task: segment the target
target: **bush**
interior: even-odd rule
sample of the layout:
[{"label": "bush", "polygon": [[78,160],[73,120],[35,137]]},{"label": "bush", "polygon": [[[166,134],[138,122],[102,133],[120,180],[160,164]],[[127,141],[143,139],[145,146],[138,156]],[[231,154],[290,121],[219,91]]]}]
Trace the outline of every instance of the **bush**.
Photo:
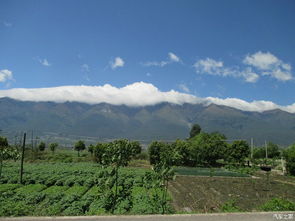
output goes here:
[{"label": "bush", "polygon": [[230,200],[228,201],[224,204],[222,205],[221,210],[223,212],[239,212],[243,211],[237,206],[236,207],[236,202],[234,200]]},{"label": "bush", "polygon": [[272,199],[261,206],[261,209],[264,211],[295,211],[295,203],[288,200],[283,199],[279,198],[274,198]]},{"label": "bush", "polygon": [[226,154],[227,154],[225,158],[230,162],[235,163],[240,165],[244,165],[244,163],[245,159],[249,156],[250,152],[250,148],[247,142],[243,140],[235,140],[230,146],[229,144],[226,152]]},{"label": "bush", "polygon": [[38,147],[40,151],[44,151],[46,147],[46,144],[43,142],[41,142],[38,146]]},{"label": "bush", "polygon": [[294,144],[288,148],[284,153],[284,156],[286,160],[286,167],[287,171],[289,174],[294,176],[295,174],[295,144]]},{"label": "bush", "polygon": [[226,165],[225,168],[231,171],[236,172],[242,174],[252,175],[259,169],[258,167],[253,165],[252,167],[239,167],[232,165]]}]

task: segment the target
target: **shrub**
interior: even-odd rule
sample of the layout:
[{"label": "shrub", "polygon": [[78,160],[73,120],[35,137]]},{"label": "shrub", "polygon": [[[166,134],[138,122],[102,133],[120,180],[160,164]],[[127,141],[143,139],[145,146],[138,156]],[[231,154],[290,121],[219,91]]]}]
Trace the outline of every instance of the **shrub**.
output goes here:
[{"label": "shrub", "polygon": [[237,206],[235,201],[234,200],[230,200],[226,202],[224,202],[226,203],[222,205],[221,210],[223,212],[241,212],[242,210]]},{"label": "shrub", "polygon": [[287,200],[280,198],[274,198],[272,199],[261,206],[261,209],[264,211],[295,211],[295,203],[288,200]]},{"label": "shrub", "polygon": [[38,146],[38,147],[40,151],[44,151],[46,147],[46,144],[43,142],[41,142]]}]

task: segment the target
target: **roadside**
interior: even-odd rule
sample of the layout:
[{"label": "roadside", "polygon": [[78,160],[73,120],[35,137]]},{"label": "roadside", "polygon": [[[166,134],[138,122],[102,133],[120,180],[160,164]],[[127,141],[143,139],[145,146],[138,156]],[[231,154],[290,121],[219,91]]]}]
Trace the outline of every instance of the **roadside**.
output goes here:
[{"label": "roadside", "polygon": [[174,215],[156,215],[134,216],[91,216],[61,217],[22,217],[4,218],[0,218],[0,221],[85,221],[89,220],[106,221],[116,221],[120,220],[137,221],[141,220],[148,221],[209,221],[262,221],[285,220],[295,220],[295,213],[290,211],[291,212],[272,212],[238,213],[223,213],[201,214],[196,214]]}]

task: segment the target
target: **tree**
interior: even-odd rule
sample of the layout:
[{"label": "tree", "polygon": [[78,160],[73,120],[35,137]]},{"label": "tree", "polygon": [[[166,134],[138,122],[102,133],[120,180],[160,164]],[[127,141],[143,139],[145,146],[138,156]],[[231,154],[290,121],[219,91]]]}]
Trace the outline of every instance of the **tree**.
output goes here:
[{"label": "tree", "polygon": [[154,141],[149,145],[148,149],[149,159],[151,165],[154,165],[160,162],[160,155],[164,145],[166,145],[162,142]]},{"label": "tree", "polygon": [[90,144],[88,147],[88,152],[92,153],[90,154],[93,155],[95,147],[93,144]]},{"label": "tree", "polygon": [[110,143],[109,144],[107,150],[107,154],[111,157],[110,162],[116,166],[116,167],[127,166],[132,157],[140,153],[141,149],[141,147],[139,143],[137,142],[131,142],[125,139],[120,139],[122,140],[116,140]]},{"label": "tree", "polygon": [[[281,154],[280,150],[279,149],[278,145],[271,142],[270,141],[267,145],[267,152],[268,158],[276,158],[280,156]],[[261,147],[258,147],[254,148],[253,153],[253,158],[256,159],[261,159],[266,157],[266,150],[265,146]]]},{"label": "tree", "polygon": [[4,160],[12,159],[15,160],[19,158],[19,154],[18,150],[14,147],[9,146],[8,141],[6,137],[1,137],[0,135],[0,177],[1,179],[3,164]]},{"label": "tree", "polygon": [[[93,152],[94,158],[96,162],[102,165],[108,163],[104,163],[105,159],[109,157],[106,153],[106,152],[108,145],[107,143],[97,143],[96,146],[94,146]],[[109,160],[106,161],[109,162]]]},{"label": "tree", "polygon": [[225,142],[226,138],[224,135],[217,132],[215,132],[210,134],[208,133],[201,133],[190,140],[190,142],[192,150],[192,156],[197,164],[205,165],[209,166],[213,166],[216,164],[216,160],[225,158],[224,157],[227,146],[227,143]]},{"label": "tree", "polygon": [[78,158],[80,155],[80,151],[86,150],[85,149],[86,147],[84,141],[80,140],[76,142],[74,148],[78,153]]},{"label": "tree", "polygon": [[[105,204],[105,209],[113,213],[118,206],[123,200],[128,199],[129,204],[131,203],[133,182],[124,182],[129,180],[123,179],[123,181],[119,192],[119,185],[118,181],[119,177],[119,168],[127,166],[132,157],[141,152],[141,145],[137,142],[131,142],[125,139],[120,140],[116,140],[112,142],[105,144],[97,143],[95,150],[95,155],[100,163],[105,166],[112,166],[112,170],[106,174],[108,178],[105,183],[102,187],[102,194],[107,201]],[[129,210],[132,206],[128,206]]]},{"label": "tree", "polygon": [[196,124],[194,124],[191,129],[190,132],[190,138],[192,138],[199,134],[200,134],[201,130],[201,129],[200,125]]},{"label": "tree", "polygon": [[58,143],[51,143],[49,146],[50,150],[54,153],[57,147],[58,147]]},{"label": "tree", "polygon": [[247,158],[249,156],[250,152],[250,148],[247,142],[243,140],[236,140],[238,141],[234,141],[231,145],[229,145],[226,153],[226,157],[228,161],[240,164],[243,164],[246,157]]},{"label": "tree", "polygon": [[130,144],[129,143],[131,150],[131,156],[134,157],[135,157],[135,156],[140,154],[142,150],[142,148],[139,142],[137,141],[133,141],[129,142]]},{"label": "tree", "polygon": [[44,151],[46,147],[46,144],[44,142],[40,142],[39,146],[38,144],[38,148],[40,151]]},{"label": "tree", "polygon": [[286,160],[286,166],[287,172],[291,175],[295,176],[295,144],[292,144],[294,145],[288,147],[288,149],[284,151],[284,156]]},{"label": "tree", "polygon": [[278,145],[271,142],[270,141],[267,145],[268,158],[276,158],[280,156],[280,153]]},{"label": "tree", "polygon": [[181,161],[181,156],[177,150],[179,150],[175,147],[178,146],[179,142],[175,143],[175,145],[170,145],[167,143],[154,141],[150,145],[148,149],[150,157],[150,163],[154,166],[154,170],[157,180],[158,188],[162,189],[163,194],[162,195],[161,200],[162,214],[165,214],[167,209],[167,201],[168,189],[169,181],[173,179],[174,177],[174,172],[172,166],[176,164]]},{"label": "tree", "polygon": [[260,159],[265,158],[266,154],[265,156],[265,147],[255,147],[253,150],[253,158],[256,159]]},{"label": "tree", "polygon": [[190,166],[192,165],[191,160],[190,147],[189,142],[183,140],[179,140],[179,139],[177,140],[171,144],[171,150],[173,154],[173,165],[178,166]]},{"label": "tree", "polygon": [[8,147],[8,142],[6,137],[0,137],[0,179],[2,174],[2,169],[4,157],[4,152]]}]

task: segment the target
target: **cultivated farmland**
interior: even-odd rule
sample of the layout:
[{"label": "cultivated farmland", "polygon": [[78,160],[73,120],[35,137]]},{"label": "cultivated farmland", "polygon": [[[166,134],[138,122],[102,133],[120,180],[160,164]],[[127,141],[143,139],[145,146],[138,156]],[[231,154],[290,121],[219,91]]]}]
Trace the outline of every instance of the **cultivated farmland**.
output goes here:
[{"label": "cultivated farmland", "polygon": [[[32,164],[26,164],[23,185],[17,184],[18,180],[18,164],[14,163],[7,163],[4,168],[4,172],[0,186],[0,216],[22,216],[35,215],[39,216],[52,215],[97,215],[106,214],[103,204],[107,203],[108,198],[104,194],[103,183],[103,171],[109,169],[103,169],[95,163],[76,163],[70,164],[60,163],[52,164],[48,163]],[[138,214],[161,213],[161,207],[159,203],[156,199],[162,194],[160,190],[154,187],[146,187],[143,181],[145,173],[149,170],[138,168],[122,168],[119,172],[120,177],[125,177],[118,180],[120,190],[128,182],[132,182],[131,202],[121,199],[115,214]]]}]

